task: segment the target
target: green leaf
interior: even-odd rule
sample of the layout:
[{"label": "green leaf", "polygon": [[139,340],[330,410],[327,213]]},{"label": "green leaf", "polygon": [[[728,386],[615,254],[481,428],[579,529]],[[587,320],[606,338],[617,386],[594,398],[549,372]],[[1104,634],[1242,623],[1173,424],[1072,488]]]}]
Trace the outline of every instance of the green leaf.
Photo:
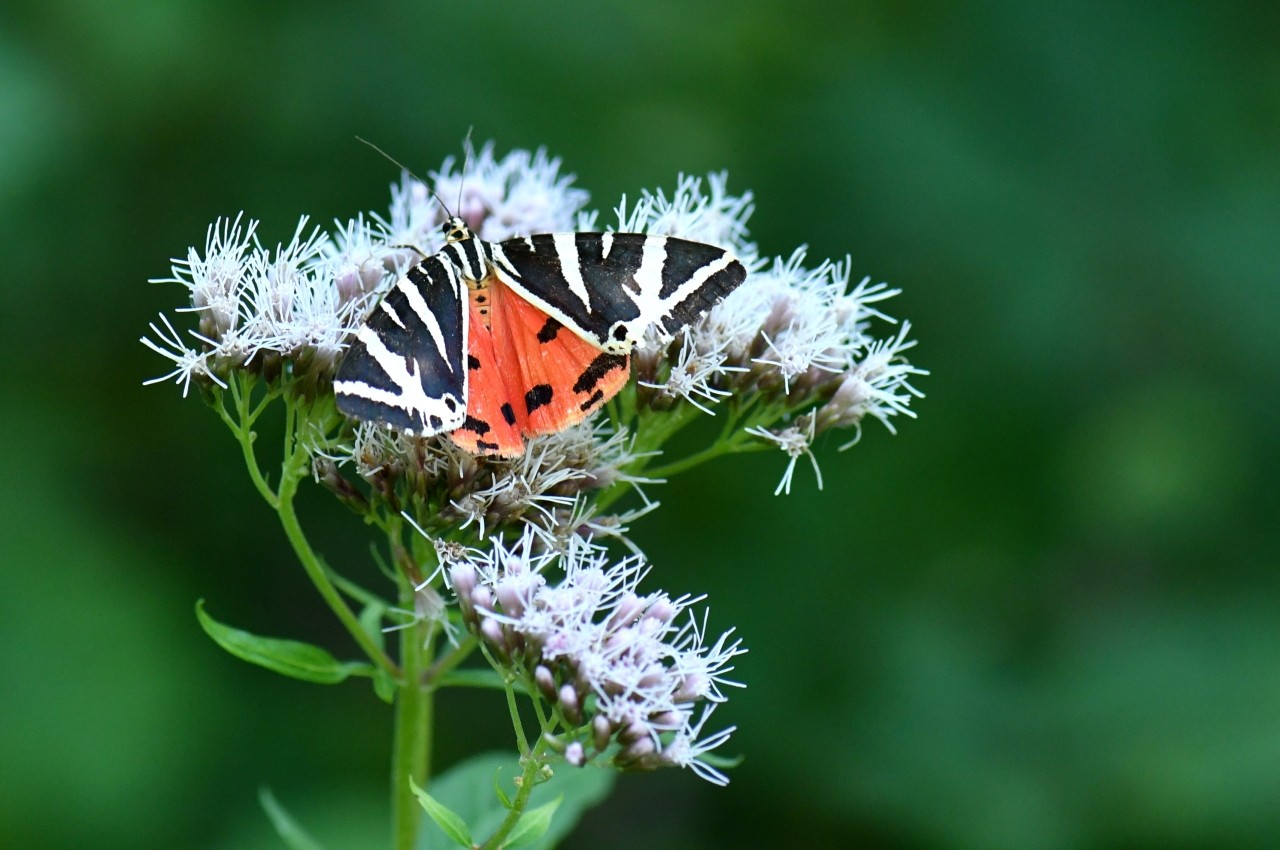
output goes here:
[{"label": "green leaf", "polygon": [[234,656],[284,675],[307,681],[325,684],[337,684],[352,675],[372,675],[372,665],[352,662],[340,662],[324,649],[298,641],[263,637],[218,622],[205,612],[202,599],[196,605],[197,616],[204,631],[220,646]]},{"label": "green leaf", "polygon": [[536,808],[526,811],[509,834],[503,847],[514,848],[524,846],[538,840],[548,832],[553,816],[564,799],[562,795],[552,801]]},{"label": "green leaf", "polygon": [[323,850],[322,846],[308,835],[304,829],[285,811],[275,798],[270,789],[264,786],[259,790],[259,801],[280,836],[291,850]]},{"label": "green leaf", "polygon": [[[431,790],[435,798],[469,823],[474,835],[487,836],[492,834],[509,813],[492,787],[494,773],[501,769],[510,790],[512,778],[520,775],[517,757],[508,753],[485,753],[457,764],[432,782]],[[585,811],[603,800],[611,790],[615,779],[615,771],[590,766],[576,768],[561,762],[554,763],[554,775],[533,790],[531,802],[536,805],[560,797],[564,798],[544,834],[525,846],[525,850],[549,850],[562,840],[576,825]],[[436,830],[422,830],[416,850],[450,850],[453,846]]]},{"label": "green leaf", "polygon": [[502,776],[502,768],[500,767],[493,773],[493,789],[499,800],[506,809],[510,810],[513,804],[510,797],[502,786],[501,782]]},{"label": "green leaf", "polygon": [[387,704],[393,704],[397,686],[396,681],[391,674],[379,667],[375,667],[372,676],[372,681],[375,694]]},{"label": "green leaf", "polygon": [[369,602],[362,609],[358,617],[358,621],[365,632],[379,649],[385,649],[384,640],[384,635],[382,631],[382,619],[387,607],[379,602]]},{"label": "green leaf", "polygon": [[428,815],[454,843],[464,847],[470,848],[473,842],[465,821],[456,813],[439,802],[429,794],[417,786],[410,777],[409,781],[413,792]]}]

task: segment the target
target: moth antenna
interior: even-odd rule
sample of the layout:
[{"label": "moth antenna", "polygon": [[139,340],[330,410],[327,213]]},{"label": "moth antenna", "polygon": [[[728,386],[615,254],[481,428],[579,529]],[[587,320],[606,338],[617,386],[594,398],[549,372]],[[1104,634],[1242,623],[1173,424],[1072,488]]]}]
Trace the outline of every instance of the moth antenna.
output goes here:
[{"label": "moth antenna", "polygon": [[431,256],[427,252],[418,246],[413,244],[395,244],[388,247],[395,249],[405,249],[413,251],[425,258]]},{"label": "moth antenna", "polygon": [[460,174],[458,196],[456,209],[460,209],[464,185],[469,165],[469,160],[473,149],[471,138],[473,127],[469,127],[464,142],[464,162],[462,170]]},{"label": "moth antenna", "polygon": [[431,187],[429,183],[421,178],[406,166],[401,163],[377,145],[361,137],[355,136],[358,141],[367,145],[380,154],[389,161],[397,166],[428,189],[428,190],[444,211],[445,217],[449,219],[453,215],[445,203]]}]

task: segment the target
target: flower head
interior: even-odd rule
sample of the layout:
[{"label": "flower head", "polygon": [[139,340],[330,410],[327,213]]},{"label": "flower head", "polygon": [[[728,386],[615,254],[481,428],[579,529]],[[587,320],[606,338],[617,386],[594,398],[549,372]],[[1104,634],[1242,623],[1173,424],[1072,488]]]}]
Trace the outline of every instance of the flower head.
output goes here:
[{"label": "flower head", "polygon": [[[728,781],[699,757],[728,738],[729,729],[699,744],[694,742],[708,713],[694,720],[698,705],[724,702],[723,687],[742,687],[728,676],[734,658],[746,651],[730,630],[708,643],[705,612],[701,620],[690,610],[701,598],[671,598],[663,592],[640,594],[638,586],[649,570],[638,554],[612,562],[605,550],[585,538],[573,537],[565,550],[545,548],[545,535],[530,527],[512,544],[494,537],[488,550],[441,551],[450,584],[457,594],[469,628],[484,638],[495,655],[529,677],[533,686],[565,714],[566,733],[581,747],[584,761],[609,755],[617,766],[646,769],[668,764],[690,767],[712,781]],[[556,565],[564,577],[554,584],[546,575]]]},{"label": "flower head", "polygon": [[[805,454],[816,465],[812,440],[833,427],[858,431],[868,415],[892,428],[893,417],[912,414],[913,378],[926,373],[908,362],[908,323],[886,338],[875,329],[892,320],[879,306],[898,291],[866,279],[850,284],[850,261],[809,263],[804,247],[786,257],[762,258],[746,227],[755,205],[751,192],[731,193],[724,172],[703,177],[679,175],[673,189],[646,190],[616,206],[610,229],[677,237],[730,248],[750,271],[745,282],[674,339],[652,329],[632,357],[636,386],[610,404],[607,425],[586,424],[530,441],[527,455],[516,461],[471,457],[443,435],[422,439],[335,418],[309,423],[304,442],[316,458],[327,458],[361,482],[394,512],[410,506],[428,531],[463,526],[477,543],[501,528],[532,522],[543,529],[611,531],[640,515],[634,510],[611,515],[592,509],[591,498],[622,483],[636,489],[653,479],[643,473],[664,442],[648,440],[654,421],[730,410],[722,437],[741,449],[763,441],[783,447],[789,462],[780,489],[788,492],[797,457]],[[210,226],[202,250],[192,247],[163,280],[184,285],[197,327],[185,331],[163,314],[142,342],[171,362],[171,368],[157,380],[175,380],[187,393],[193,383],[219,393],[238,373],[261,377],[271,386],[308,398],[325,397],[348,340],[386,289],[414,263],[440,249],[450,202],[478,236],[488,240],[595,227],[598,212],[587,208],[588,196],[547,152],[515,150],[500,157],[491,142],[444,162],[425,183],[406,173],[391,187],[389,209],[336,222],[328,233],[300,218],[289,241],[267,248],[259,238],[260,225],[241,214]],[[320,479],[350,502],[349,493],[328,473]]]}]

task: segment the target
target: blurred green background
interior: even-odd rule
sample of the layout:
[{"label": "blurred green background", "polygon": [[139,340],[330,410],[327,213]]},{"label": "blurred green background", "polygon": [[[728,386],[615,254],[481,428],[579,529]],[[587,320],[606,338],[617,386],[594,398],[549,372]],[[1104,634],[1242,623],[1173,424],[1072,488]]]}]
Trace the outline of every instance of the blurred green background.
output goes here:
[{"label": "blurred green background", "polygon": [[[334,849],[384,829],[390,714],[361,683],[327,688],[279,678],[226,656],[201,634],[191,609],[198,596],[225,622],[352,651],[296,565],[220,422],[198,400],[140,382],[167,367],[136,342],[156,313],[179,305],[180,287],[147,285],[218,216],[246,210],[267,242],[288,238],[300,212],[322,223],[385,207],[395,170],[353,138],[369,137],[420,172],[457,153],[468,128],[503,151],[546,145],[604,210],[641,187],[672,186],[676,173],[729,169],[732,188],[757,194],[753,234],[768,255],[809,243],[813,260],[852,253],[854,270],[905,288],[886,309],[913,322],[926,397],[895,439],[874,423],[852,451],[822,444],[823,493],[802,465],[792,497],[770,495],[785,462],[780,452],[723,460],[657,491],[665,506],[633,531],[656,565],[654,587],[711,594],[714,628],[736,625],[751,649],[738,668],[750,686],[716,716],[741,727],[729,748],[747,757],[725,790],[678,771],[624,778],[610,803],[590,815],[567,847],[1108,848],[1280,847],[1280,612],[1277,367],[1280,363],[1280,13],[1274,3],[805,2],[532,4],[9,0],[0,25],[0,259],[5,367],[0,616],[0,847],[277,848],[254,797],[263,784]],[[502,705],[452,695],[441,704],[441,768],[481,745],[509,745]],[[362,562],[367,539],[356,521],[316,494],[303,507],[334,564]]]}]

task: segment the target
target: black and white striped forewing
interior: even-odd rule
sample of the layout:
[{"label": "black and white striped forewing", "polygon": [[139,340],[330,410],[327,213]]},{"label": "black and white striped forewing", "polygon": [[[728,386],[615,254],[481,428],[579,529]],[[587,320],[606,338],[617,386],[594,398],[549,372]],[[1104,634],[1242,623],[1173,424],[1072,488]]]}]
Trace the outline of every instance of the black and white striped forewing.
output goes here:
[{"label": "black and white striped forewing", "polygon": [[500,279],[534,304],[587,340],[612,353],[626,353],[642,339],[649,326],[657,324],[668,334],[674,334],[723,298],[745,280],[746,269],[729,251],[715,246],[671,237],[608,232],[546,234],[508,240],[491,246],[495,268]]},{"label": "black and white striped forewing", "polygon": [[461,427],[465,419],[467,392],[467,324],[463,313],[467,308],[467,289],[456,268],[438,254],[411,268],[389,291],[361,325],[335,375],[334,388],[338,409],[352,418],[380,423],[409,433],[428,435]]}]

